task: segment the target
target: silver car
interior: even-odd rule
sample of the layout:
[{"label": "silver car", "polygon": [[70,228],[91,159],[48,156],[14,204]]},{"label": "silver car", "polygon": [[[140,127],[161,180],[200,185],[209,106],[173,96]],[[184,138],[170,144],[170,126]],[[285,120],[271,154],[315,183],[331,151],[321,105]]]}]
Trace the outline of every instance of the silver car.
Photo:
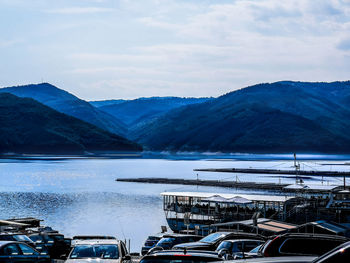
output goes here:
[{"label": "silver car", "polygon": [[122,241],[118,240],[84,240],[76,243],[69,255],[65,263],[72,263],[88,262],[90,263],[97,262],[126,263],[131,262],[131,258],[127,250],[125,245]]}]

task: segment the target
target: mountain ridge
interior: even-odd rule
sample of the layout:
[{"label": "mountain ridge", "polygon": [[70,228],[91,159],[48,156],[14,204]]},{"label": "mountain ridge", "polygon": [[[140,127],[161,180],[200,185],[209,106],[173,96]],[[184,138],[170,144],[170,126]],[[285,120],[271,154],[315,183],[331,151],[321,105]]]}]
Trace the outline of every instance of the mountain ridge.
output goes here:
[{"label": "mountain ridge", "polygon": [[33,84],[9,87],[1,88],[0,93],[6,92],[21,97],[25,97],[32,98],[58,111],[90,123],[103,129],[118,135],[126,135],[126,126],[119,120],[117,118],[99,110],[86,101],[80,99],[72,94],[53,85],[48,83],[41,83],[39,84]]},{"label": "mountain ridge", "polygon": [[9,93],[0,93],[0,109],[1,113],[0,118],[0,153],[12,152],[19,153],[72,153],[83,154],[87,152],[112,151],[119,152],[127,152],[141,151],[142,149],[139,145],[119,136],[101,129],[91,124],[65,114],[59,112],[30,98],[21,98]]}]

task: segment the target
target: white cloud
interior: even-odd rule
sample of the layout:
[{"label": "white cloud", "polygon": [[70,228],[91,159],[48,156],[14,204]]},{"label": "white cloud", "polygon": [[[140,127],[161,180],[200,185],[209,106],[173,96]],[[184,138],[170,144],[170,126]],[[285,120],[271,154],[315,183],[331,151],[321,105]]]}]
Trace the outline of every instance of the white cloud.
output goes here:
[{"label": "white cloud", "polygon": [[93,7],[69,7],[67,8],[48,9],[43,11],[47,13],[58,14],[63,14],[67,15],[72,14],[85,14],[102,13],[111,12],[114,10],[111,8]]},{"label": "white cloud", "polygon": [[[14,53],[0,52],[2,59],[2,83],[10,83],[11,79],[25,79],[32,76],[42,76],[48,81],[54,78],[55,83],[70,83],[64,86],[76,87],[74,93],[84,98],[103,97],[132,97],[152,95],[214,96],[255,83],[288,79],[315,81],[343,80],[348,78],[349,58],[350,2],[342,0],[292,0],[288,1],[272,0],[237,0],[233,1],[211,0],[147,0],[143,1],[121,0],[91,0],[59,1],[37,0],[29,3],[23,0],[12,0],[18,8],[9,8],[0,19],[0,30],[10,39],[24,38],[29,45],[23,45]],[[16,44],[0,40],[0,48]],[[0,0],[0,7],[13,5],[8,1]],[[27,66],[21,66],[22,60],[10,58],[25,58]],[[10,69],[16,69],[15,75]]]}]

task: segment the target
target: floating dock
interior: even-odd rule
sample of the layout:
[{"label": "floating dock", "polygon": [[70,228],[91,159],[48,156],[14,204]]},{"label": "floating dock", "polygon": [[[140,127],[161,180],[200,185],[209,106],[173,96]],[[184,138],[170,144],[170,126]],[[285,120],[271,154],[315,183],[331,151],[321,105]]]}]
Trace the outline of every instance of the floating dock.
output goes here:
[{"label": "floating dock", "polygon": [[189,185],[210,186],[215,187],[238,188],[246,189],[250,189],[271,190],[276,191],[295,192],[295,189],[284,189],[289,184],[264,183],[246,182],[230,181],[208,180],[196,180],[186,179],[152,178],[119,178],[115,181],[122,182],[135,182],[139,183],[162,184],[168,184]]},{"label": "floating dock", "polygon": [[[244,168],[210,168],[206,169],[194,169],[194,171],[207,172],[215,172],[236,173],[258,174],[268,174],[289,175],[296,175],[296,171],[294,170],[286,170],[268,169],[264,169]],[[325,171],[303,170],[299,170],[297,173],[298,175],[311,176],[337,177],[350,177],[350,172],[340,171]]]}]

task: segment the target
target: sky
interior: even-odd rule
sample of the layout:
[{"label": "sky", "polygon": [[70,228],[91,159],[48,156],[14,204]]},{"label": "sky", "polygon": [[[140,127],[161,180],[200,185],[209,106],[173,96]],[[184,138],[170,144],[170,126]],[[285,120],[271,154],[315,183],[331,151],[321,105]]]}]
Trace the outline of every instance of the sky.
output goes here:
[{"label": "sky", "polygon": [[159,96],[200,97],[217,96],[254,84],[284,80],[307,81],[350,80],[350,0],[211,0],[29,0],[0,0],[0,87],[46,82],[68,91],[83,99],[94,100]]}]

